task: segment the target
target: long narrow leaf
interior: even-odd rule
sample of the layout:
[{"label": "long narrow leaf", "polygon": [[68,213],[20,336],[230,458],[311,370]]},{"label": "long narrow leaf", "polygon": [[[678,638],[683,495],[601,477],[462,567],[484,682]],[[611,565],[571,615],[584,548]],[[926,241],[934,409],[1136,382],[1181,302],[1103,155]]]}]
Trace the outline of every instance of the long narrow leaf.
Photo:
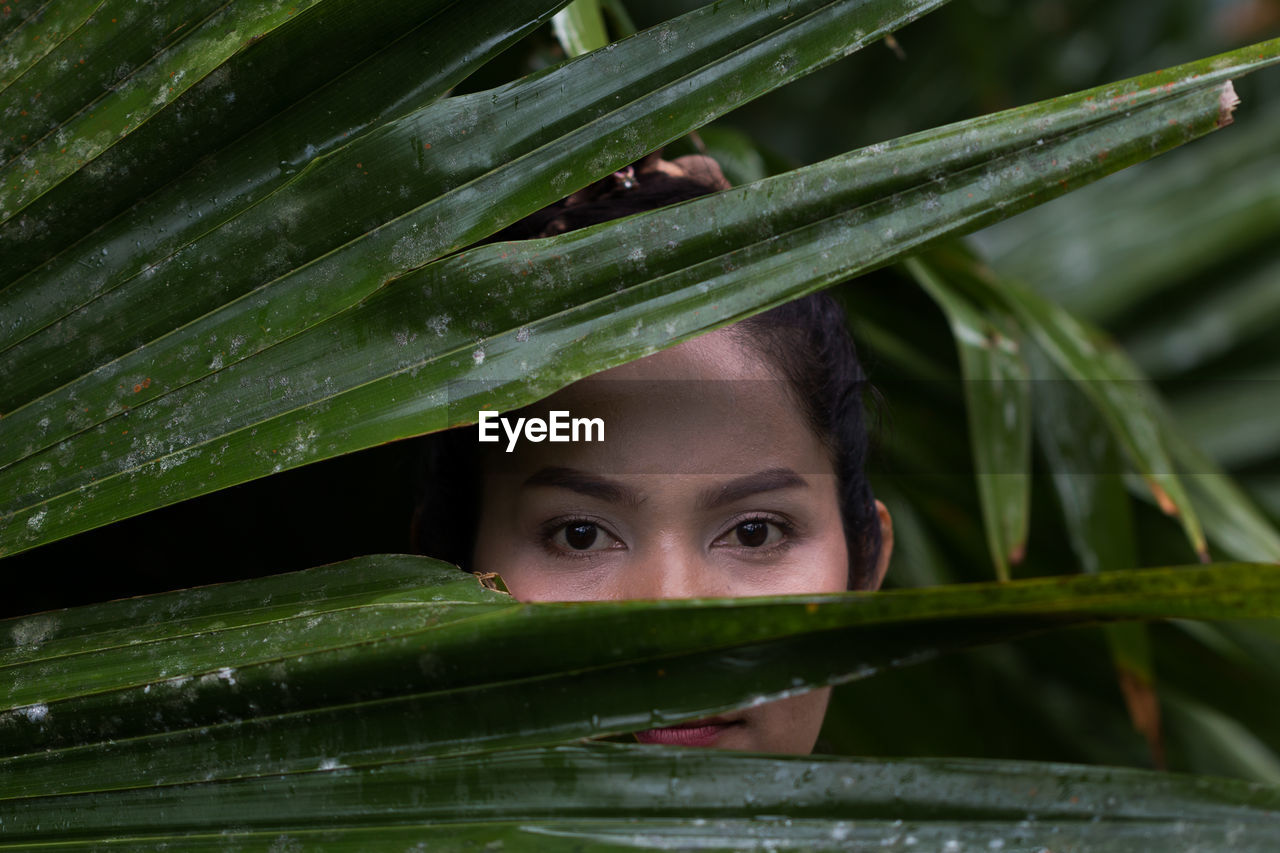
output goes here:
[{"label": "long narrow leaf", "polygon": [[947,316],[959,352],[977,482],[987,536],[998,579],[1010,580],[1010,565],[1020,563],[1025,552],[1030,512],[1031,389],[1029,368],[1020,351],[1023,337],[1016,320],[997,302],[980,305],[970,302],[936,269],[923,259],[910,257],[904,264],[909,273],[926,290]]},{"label": "long narrow leaf", "polygon": [[[1233,271],[1207,275],[1206,280],[1213,282],[1212,290],[1192,305],[1154,318],[1126,340],[1126,347],[1137,362],[1155,378],[1170,377],[1201,366],[1229,352],[1232,348],[1269,334],[1280,322],[1280,257],[1273,256],[1242,274]],[[1259,220],[1266,221],[1266,215],[1258,215]]]},{"label": "long narrow leaf", "polygon": [[[1216,138],[1214,144],[1134,170],[1113,182],[1073,195],[1070,200],[985,232],[978,238],[985,254],[1002,273],[1034,284],[1037,290],[1074,313],[1103,325],[1138,310],[1158,321],[1162,313],[1182,303],[1161,298],[1170,288],[1196,282],[1215,291],[1221,286],[1215,280],[1223,265],[1252,251],[1274,246],[1280,233],[1280,153],[1273,142],[1280,133],[1280,111],[1263,103],[1235,132]],[[1161,344],[1172,349],[1156,362],[1143,367],[1184,366],[1197,355],[1195,349],[1181,350],[1170,337],[1148,340],[1144,349]],[[1216,299],[1207,293],[1197,319],[1206,320]],[[1190,329],[1192,339],[1203,336]]]},{"label": "long narrow leaf", "polygon": [[84,25],[93,11],[101,5],[101,0],[75,0],[59,4],[58,14],[47,16],[51,20],[35,22],[25,19],[9,5],[0,25],[0,56],[5,57],[0,64],[0,91],[4,90],[36,63]]},{"label": "long narrow leaf", "polygon": [[[127,367],[115,359],[177,329],[161,346],[185,355],[186,370],[197,376],[263,349],[334,314],[407,272],[485,236],[727,111],[853,51],[947,0],[808,0],[785,11],[736,0],[736,16],[702,9],[603,51],[493,91],[449,99],[406,115],[320,157],[307,149],[291,153],[304,163],[295,175],[256,188],[253,205],[223,210],[213,227],[185,232],[185,242],[161,240],[165,255],[133,246],[154,224],[147,204],[118,248],[127,254],[110,279],[93,279],[94,301],[85,304],[86,287],[71,288],[81,301],[68,304],[61,292],[72,265],[16,284],[23,306],[35,310],[14,315],[11,346],[0,361],[0,410],[9,410],[105,364],[114,379],[112,400],[66,412],[82,427],[160,394],[154,373],[121,383]],[[197,202],[184,192],[172,205],[185,218]],[[235,317],[241,330],[212,338],[227,316]],[[275,315],[266,323],[254,318],[265,308]],[[274,160],[254,165],[278,173]],[[196,319],[227,305],[212,318]]]},{"label": "long narrow leaf", "polygon": [[[916,662],[944,652],[1053,628],[1125,618],[1273,618],[1280,613],[1280,567],[1242,564],[1190,570],[1153,570],[880,593],[745,599],[529,604],[457,594],[458,572],[421,557],[354,560],[346,569],[357,574],[379,559],[401,564],[393,573],[421,567],[424,595],[398,591],[386,601],[371,600],[320,613],[313,602],[297,602],[291,612],[192,633],[186,621],[132,645],[109,633],[96,649],[81,636],[77,647],[41,652],[41,643],[25,640],[3,672],[11,685],[0,719],[0,799],[307,771],[335,763],[354,766],[396,759],[562,742],[580,737],[625,732],[707,715]],[[26,618],[3,624],[4,634],[21,641],[48,626]],[[156,599],[160,629],[173,599]],[[582,636],[609,637],[608,642],[583,644]]]},{"label": "long narrow leaf", "polygon": [[[1128,495],[1121,472],[1120,451],[1105,421],[1088,400],[1038,347],[1032,346],[1027,355],[1035,381],[1035,429],[1047,460],[1069,539],[1083,571],[1091,572],[1129,569],[1137,564],[1137,550]],[[1120,624],[1103,626],[1130,718],[1146,739],[1154,764],[1164,767],[1163,734],[1149,639],[1144,625]]]},{"label": "long narrow leaf", "polygon": [[1203,562],[1209,559],[1202,526],[1168,453],[1159,404],[1146,379],[1121,350],[1100,331],[1023,286],[1006,280],[996,283],[993,277],[987,284],[1001,295],[1058,368],[1085,392],[1141,475],[1163,511],[1178,518],[1192,547]]},{"label": "long narrow leaf", "polygon": [[[388,255],[412,266],[431,256],[409,235],[401,253],[393,229],[349,256],[332,255],[163,339],[13,413],[1,422],[9,465],[0,471],[0,492],[11,496],[0,519],[0,551],[10,553],[170,502],[350,450],[473,420],[482,404],[504,409],[528,403],[596,370],[633,359],[916,251],[941,238],[971,230],[1214,129],[1226,121],[1230,77],[1276,62],[1278,42],[873,147],[782,177],[621,223],[535,243],[490,246],[441,261],[393,282],[355,308],[248,359],[279,332],[320,321],[326,312],[306,300],[320,279],[346,288],[377,279]],[[458,191],[459,216],[484,180]],[[208,357],[207,344],[231,346]],[[127,400],[143,403],[122,413]]]},{"label": "long narrow leaf", "polygon": [[[122,38],[161,39],[153,56],[145,45],[118,66],[109,40],[102,50],[73,44],[71,57],[47,56],[49,80],[20,81],[4,93],[32,106],[25,121],[35,122],[20,154],[0,168],[0,280],[6,282],[188,169],[201,160],[367,58],[374,51],[423,23],[458,0],[432,0],[426,3],[397,0],[309,0],[291,5],[224,3],[171,32],[151,33],[149,16],[126,0],[107,0],[115,11],[95,20],[97,31],[115,31]],[[555,0],[527,0],[526,13],[500,27],[519,30],[529,19],[554,12]],[[109,81],[106,89],[92,81],[75,86],[77,73]],[[47,101],[59,107],[46,114],[40,105]],[[130,68],[131,62],[145,55],[140,65]],[[118,72],[124,79],[110,83]]]},{"label": "long narrow leaf", "polygon": [[567,7],[556,14],[552,20],[552,26],[557,38],[567,55],[575,57],[603,47],[609,42],[602,12],[600,0],[574,0]]},{"label": "long narrow leaf", "polygon": [[1222,551],[1236,559],[1280,562],[1280,530],[1214,461],[1193,445],[1182,435],[1178,426],[1170,421],[1166,423],[1166,435],[1174,458],[1182,470],[1189,494],[1203,519],[1209,536]]},{"label": "long narrow leaf", "polygon": [[[540,15],[526,0],[497,0],[485,4],[464,4],[461,12],[455,8],[448,27],[453,39],[442,45],[432,16],[390,44],[378,46],[377,53],[215,154],[216,168],[195,168],[113,221],[103,223],[108,211],[82,203],[96,195],[83,187],[77,190],[80,206],[94,208],[91,226],[99,229],[90,237],[75,243],[50,239],[52,258],[0,289],[0,347],[6,350],[88,303],[105,310],[115,307],[105,296],[140,275],[151,276],[165,260],[290,182],[313,161],[337,150],[378,123],[410,113],[433,102],[476,67],[546,19],[555,4],[543,2]],[[268,224],[284,246],[297,237],[288,233],[289,212],[277,211],[280,221]],[[138,318],[116,317],[103,328],[137,331]],[[31,387],[49,388],[60,379],[47,363],[41,369],[50,371]],[[8,408],[17,397],[17,386],[9,386],[0,408]],[[105,340],[95,348],[101,358],[116,352]],[[16,262],[22,245],[3,257],[23,269],[30,264]],[[137,194],[139,187],[127,183],[120,192]],[[135,309],[152,304],[146,299],[125,305]],[[266,259],[265,273],[282,258]],[[423,68],[422,54],[433,57],[429,68]],[[10,353],[0,364],[8,366],[17,356]],[[416,7],[423,14],[441,6]],[[0,276],[6,282],[14,270]],[[87,349],[82,340],[76,353]]]},{"label": "long narrow leaf", "polygon": [[599,744],[498,753],[481,759],[398,762],[370,768],[337,768],[280,778],[67,796],[8,802],[0,849],[39,842],[41,849],[73,849],[114,839],[133,845],[210,849],[273,844],[279,849],[433,849],[759,849],[1082,850],[1101,851],[1223,849],[1265,852],[1280,843],[1280,792],[1275,787],[1125,769],[1007,761],[943,759],[892,760],[765,757],[716,751]]}]

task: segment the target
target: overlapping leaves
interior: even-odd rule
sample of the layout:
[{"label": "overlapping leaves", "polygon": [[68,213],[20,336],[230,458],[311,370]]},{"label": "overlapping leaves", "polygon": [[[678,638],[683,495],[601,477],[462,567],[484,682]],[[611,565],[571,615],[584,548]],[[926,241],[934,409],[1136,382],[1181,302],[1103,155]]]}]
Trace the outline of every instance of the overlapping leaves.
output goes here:
[{"label": "overlapping leaves", "polygon": [[[240,832],[293,832],[322,827],[356,835],[392,814],[398,823],[480,820],[476,832],[491,833],[490,820],[520,816],[546,821],[546,795],[578,803],[582,815],[712,818],[723,809],[833,821],[860,815],[886,821],[891,806],[940,830],[1010,832],[1032,802],[1050,820],[1139,819],[1145,834],[1167,832],[1155,823],[1185,807],[1191,833],[1222,831],[1221,820],[1239,821],[1244,839],[1271,838],[1275,791],[1235,784],[1043,766],[779,759],[629,748],[520,752],[511,749],[637,729],[720,712],[1022,633],[1110,619],[1192,616],[1275,617],[1280,610],[1280,568],[1240,564],[866,594],[575,604],[518,604],[452,568],[423,558],[379,557],[283,576],[11,620],[3,623],[5,675],[0,794],[8,843],[67,830],[92,838],[205,833],[234,810]],[[977,771],[996,775],[961,804],[953,787]],[[1146,797],[1117,803],[1112,793],[1132,777],[1144,781]],[[645,791],[650,784],[703,793],[656,803]],[[725,800],[724,784],[741,786],[744,802]],[[1042,800],[1024,785],[1053,784]],[[610,642],[583,644],[584,635],[611,637]],[[451,762],[422,758],[480,753]],[[844,775],[864,780],[830,787]]]},{"label": "overlapping leaves", "polygon": [[[391,282],[363,303],[326,321],[334,292],[388,275],[369,252],[409,268],[498,224],[471,227],[451,219],[448,238],[391,236],[382,228],[322,259],[18,409],[1,426],[25,444],[11,444],[0,478],[13,499],[4,537],[11,551],[287,467],[468,420],[481,402],[504,409],[527,403],[587,373],[636,357],[891,260],[950,234],[967,231],[1220,126],[1229,115],[1229,78],[1275,60],[1273,44],[899,140],[664,213],[531,246],[495,246],[458,255]],[[440,197],[462,217],[486,218],[474,195],[485,181],[514,180],[500,169]],[[415,216],[438,203],[433,201],[393,226],[414,231]],[[309,329],[253,356],[254,350],[302,327]],[[816,12],[798,32],[805,35],[826,20]],[[1160,482],[1176,504],[1176,481]]]}]

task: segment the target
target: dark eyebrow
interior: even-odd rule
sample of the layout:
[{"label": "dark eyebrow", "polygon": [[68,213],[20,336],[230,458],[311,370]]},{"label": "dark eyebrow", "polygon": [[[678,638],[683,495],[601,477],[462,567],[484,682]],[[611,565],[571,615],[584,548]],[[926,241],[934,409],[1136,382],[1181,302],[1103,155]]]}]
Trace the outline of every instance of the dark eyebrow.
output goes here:
[{"label": "dark eyebrow", "polygon": [[809,485],[797,472],[788,468],[772,468],[736,479],[707,490],[700,495],[698,501],[699,508],[706,510],[716,509],[753,495],[770,491],[792,488],[805,488]]},{"label": "dark eyebrow", "polygon": [[539,486],[563,488],[591,497],[597,498],[611,503],[636,506],[644,500],[637,491],[620,483],[576,469],[564,467],[546,467],[537,471],[524,482],[524,487]]}]

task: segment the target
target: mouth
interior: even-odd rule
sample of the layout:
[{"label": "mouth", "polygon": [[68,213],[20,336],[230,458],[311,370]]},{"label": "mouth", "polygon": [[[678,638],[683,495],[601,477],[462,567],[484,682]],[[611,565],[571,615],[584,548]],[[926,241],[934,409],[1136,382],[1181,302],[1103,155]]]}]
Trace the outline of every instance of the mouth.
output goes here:
[{"label": "mouth", "polygon": [[636,737],[641,743],[702,747],[713,747],[726,731],[744,725],[744,720],[733,720],[721,717],[714,717],[705,719],[690,721],[669,727],[651,729],[634,733]]}]

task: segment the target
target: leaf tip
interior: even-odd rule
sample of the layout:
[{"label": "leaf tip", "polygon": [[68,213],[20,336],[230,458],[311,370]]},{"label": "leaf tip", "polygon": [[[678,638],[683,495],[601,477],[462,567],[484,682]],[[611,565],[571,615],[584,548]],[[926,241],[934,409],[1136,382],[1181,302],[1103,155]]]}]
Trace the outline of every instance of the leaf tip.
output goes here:
[{"label": "leaf tip", "polygon": [[1171,516],[1179,516],[1179,510],[1177,506],[1167,493],[1158,483],[1153,480],[1147,479],[1148,486],[1161,510],[1165,514]]},{"label": "leaf tip", "polygon": [[1232,81],[1228,80],[1222,86],[1219,96],[1219,113],[1216,126],[1220,128],[1233,123],[1233,114],[1235,109],[1241,101],[1234,88]]},{"label": "leaf tip", "polygon": [[1119,686],[1135,729],[1146,739],[1153,766],[1162,770],[1166,768],[1164,743],[1158,699],[1153,685],[1144,674],[1135,671],[1129,667],[1121,666],[1117,671]]}]

